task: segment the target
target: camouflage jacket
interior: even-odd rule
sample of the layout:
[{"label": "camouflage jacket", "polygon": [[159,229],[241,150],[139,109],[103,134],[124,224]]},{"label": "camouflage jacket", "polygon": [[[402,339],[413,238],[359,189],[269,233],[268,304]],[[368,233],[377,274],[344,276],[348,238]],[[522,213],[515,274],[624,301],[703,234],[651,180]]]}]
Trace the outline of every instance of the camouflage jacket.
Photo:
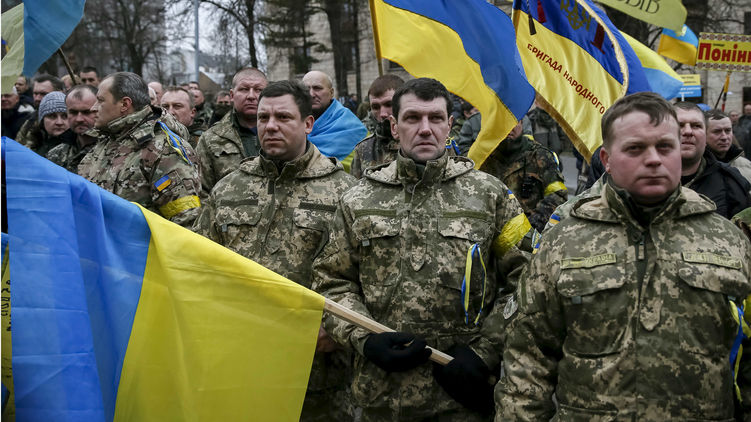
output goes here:
[{"label": "camouflage jacket", "polygon": [[204,194],[208,195],[216,183],[224,177],[238,168],[240,163],[244,158],[258,156],[260,152],[260,144],[256,135],[248,136],[244,142],[238,129],[239,125],[234,110],[228,113],[218,122],[201,135],[196,149],[201,165],[201,183]]},{"label": "camouflage jacket", "polygon": [[508,139],[501,143],[482,165],[481,169],[497,177],[505,183],[512,191],[521,204],[530,222],[535,229],[542,231],[546,223],[556,207],[565,202],[567,198],[567,191],[556,154],[526,136],[522,136],[519,140],[512,140]]},{"label": "camouflage jacket", "polygon": [[25,146],[30,149],[34,149],[33,147],[36,142],[41,125],[41,123],[38,119],[38,111],[34,110],[27,119],[21,126],[17,132],[15,140],[20,144]]},{"label": "camouflage jacket", "polygon": [[[398,331],[410,332],[426,339],[429,345],[444,350],[456,343],[470,344],[491,369],[499,363],[504,333],[501,299],[513,290],[520,272],[529,257],[516,246],[530,228],[519,204],[498,179],[473,169],[474,162],[466,158],[445,155],[426,164],[422,178],[414,162],[400,154],[394,162],[367,170],[358,184],[343,195],[333,225],[332,238],[314,264],[313,288],[326,296],[357,312],[370,317]],[[430,363],[406,372],[386,373],[361,355],[368,332],[337,318],[324,321],[326,330],[338,341],[355,349],[353,396],[357,404],[370,409],[391,409],[393,419],[424,418],[459,407],[432,378]],[[484,300],[479,259],[475,258],[469,286],[471,321],[467,324],[462,304],[461,291],[467,253],[476,244],[488,271]],[[477,326],[472,320],[481,314]]]},{"label": "camouflage jacket", "polygon": [[195,149],[197,147],[198,141],[203,134],[208,128],[206,122],[208,121],[195,117],[190,127],[187,128],[190,135],[189,140],[190,145]]},{"label": "camouflage jacket", "polygon": [[368,109],[368,112],[366,116],[361,121],[368,131],[367,137],[373,134],[374,134],[377,128],[378,124],[377,120],[373,117],[371,112]]},{"label": "camouflage jacket", "polygon": [[690,189],[679,188],[656,213],[648,227],[640,225],[622,199],[608,183],[599,197],[582,198],[573,208],[569,218],[549,230],[517,290],[518,312],[511,317],[504,357],[505,376],[496,389],[496,403],[501,404],[495,420],[536,421],[550,420],[556,410],[551,395],[555,392],[559,406],[555,420],[630,420],[649,421],[678,420],[733,420],[733,382],[728,358],[739,328],[731,309],[751,292],[751,245],[730,222],[713,212],[716,206]]},{"label": "camouflage jacket", "polygon": [[[238,168],[216,184],[194,227],[196,232],[306,287],[311,288],[311,268],[313,260],[330,238],[329,232],[339,196],[355,182],[335,159],[323,156],[313,144],[308,143],[307,151],[300,157],[285,164],[280,173],[275,163],[262,156],[245,159]],[[338,352],[333,354],[315,354],[308,390],[319,391],[349,382],[349,353]]]},{"label": "camouflage jacket", "polygon": [[354,150],[354,154],[350,170],[350,174],[359,179],[367,168],[384,164],[395,160],[399,150],[399,142],[392,137],[390,131],[390,127],[385,124],[377,124],[374,133],[369,131],[370,135],[356,145]]},{"label": "camouflage jacket", "polygon": [[180,137],[179,146],[189,157],[194,153],[189,144],[180,139],[187,139],[187,130],[168,113],[157,107],[147,106],[137,112],[115,119],[104,128],[90,130],[86,135],[96,136],[97,140],[93,148],[81,161],[78,167],[78,174],[105,189],[123,198],[141,205],[180,225],[190,228],[198,214],[200,185],[197,166],[183,157],[183,153],[174,148],[158,122],[163,122]]},{"label": "camouflage jacket", "polygon": [[65,143],[57,145],[48,152],[46,156],[47,159],[73,173],[77,173],[78,166],[82,159],[94,148],[94,140],[89,140],[89,142],[81,148],[79,140],[74,143]]}]

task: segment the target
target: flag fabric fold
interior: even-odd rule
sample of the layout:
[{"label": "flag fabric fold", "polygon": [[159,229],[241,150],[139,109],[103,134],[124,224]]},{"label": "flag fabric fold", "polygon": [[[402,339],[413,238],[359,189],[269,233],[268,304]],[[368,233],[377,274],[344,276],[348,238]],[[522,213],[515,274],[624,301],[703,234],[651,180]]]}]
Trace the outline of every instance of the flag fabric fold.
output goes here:
[{"label": "flag fabric fold", "polygon": [[643,21],[660,27],[678,30],[683,26],[687,16],[687,11],[681,0],[648,0],[636,1],[610,0],[599,0],[599,2],[628,15]]},{"label": "flag fabric fold", "polygon": [[23,74],[31,77],[38,69],[54,52],[58,50],[67,39],[83,17],[85,0],[24,0],[24,40],[25,48]]},{"label": "flag fabric fold", "polygon": [[24,34],[23,27],[24,3],[22,3],[1,14],[2,47],[5,51],[1,63],[1,77],[2,83],[1,90],[2,94],[10,94],[18,76],[22,74],[24,62]]},{"label": "flag fabric fold", "polygon": [[698,42],[698,38],[688,26],[683,25],[682,30],[678,33],[668,28],[664,28],[660,37],[657,52],[661,55],[676,61],[680,63],[692,66],[696,65]]},{"label": "flag fabric fold", "polygon": [[527,81],[514,41],[513,27],[508,17],[496,7],[482,0],[453,1],[447,0],[370,0],[377,56],[399,64],[415,77],[429,77],[441,81],[448,90],[468,101],[480,111],[482,118],[482,128],[468,154],[478,169],[529,109],[534,98],[534,90]]},{"label": "flag fabric fold", "polygon": [[654,51],[627,34],[623,33],[622,34],[637,56],[641,63],[642,67],[652,91],[658,93],[666,99],[671,99],[678,96],[683,83],[679,76],[667,63],[659,54]]},{"label": "flag fabric fold", "polygon": [[529,81],[539,94],[538,104],[556,119],[582,155],[589,159],[594,150],[601,144],[600,123],[602,115],[618,98],[631,93],[651,90],[638,58],[619,31],[601,10],[588,0],[563,0],[559,3],[540,0],[515,0],[513,7],[513,20],[518,48]]},{"label": "flag fabric fold", "polygon": [[159,421],[164,420],[231,420],[242,419],[292,421],[299,418],[322,314],[324,298],[208,240],[116,196],[51,163],[13,141],[3,138],[2,149],[6,172],[10,254],[13,382],[17,420]]},{"label": "flag fabric fold", "polygon": [[324,113],[315,121],[313,128],[307,138],[319,149],[321,153],[329,157],[335,157],[341,161],[345,159],[354,149],[357,144],[367,135],[367,130],[363,123],[347,108],[342,105],[338,100],[332,99],[331,103]]}]

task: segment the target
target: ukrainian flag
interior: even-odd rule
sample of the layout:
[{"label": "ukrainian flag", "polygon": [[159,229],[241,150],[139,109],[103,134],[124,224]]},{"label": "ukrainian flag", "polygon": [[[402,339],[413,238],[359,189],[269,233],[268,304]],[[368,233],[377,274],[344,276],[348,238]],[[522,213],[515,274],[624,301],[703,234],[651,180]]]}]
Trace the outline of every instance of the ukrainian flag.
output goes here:
[{"label": "ukrainian flag", "polygon": [[47,161],[13,141],[3,138],[2,149],[7,182],[12,316],[12,385],[8,386],[15,401],[17,421],[228,421],[232,420],[289,421],[299,420],[323,309],[323,297],[157,215],[101,189]]},{"label": "ukrainian flag", "polygon": [[534,99],[534,90],[527,81],[514,40],[513,28],[508,17],[496,7],[483,0],[454,1],[450,0],[370,0],[377,56],[398,63],[414,76],[435,78],[440,81],[450,90],[475,106],[482,114],[482,129],[468,154],[478,169],[528,110]]},{"label": "ukrainian flag", "polygon": [[662,57],[653,50],[631,37],[625,33],[621,33],[631,47],[640,61],[644,72],[648,80],[651,90],[661,95],[666,99],[671,99],[678,96],[683,83],[679,76],[667,63]]},{"label": "ukrainian flag", "polygon": [[659,41],[657,53],[674,60],[680,63],[692,66],[696,65],[698,43],[698,39],[688,26],[684,25],[680,34],[670,29],[664,28]]},{"label": "ukrainian flag", "polygon": [[602,10],[593,5],[590,0],[563,0],[556,2],[541,0],[514,0],[513,21],[516,31],[518,48],[529,80],[542,98],[538,98],[538,102],[562,127],[582,155],[589,159],[596,148],[602,143],[599,124],[604,113],[618,98],[631,93],[651,90],[640,62],[628,44]]}]

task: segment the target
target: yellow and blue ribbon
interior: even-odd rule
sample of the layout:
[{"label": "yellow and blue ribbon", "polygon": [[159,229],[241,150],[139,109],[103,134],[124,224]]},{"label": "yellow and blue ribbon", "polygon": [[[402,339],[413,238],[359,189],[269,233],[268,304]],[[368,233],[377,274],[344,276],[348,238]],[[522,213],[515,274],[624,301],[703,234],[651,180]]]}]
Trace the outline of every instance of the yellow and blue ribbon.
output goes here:
[{"label": "yellow and blue ribbon", "polygon": [[188,157],[187,152],[183,146],[181,138],[170,129],[167,127],[168,126],[159,120],[158,122],[162,130],[168,138],[169,144],[181,157],[184,160],[189,164],[193,165],[193,164]]},{"label": "yellow and blue ribbon", "polygon": [[485,298],[486,292],[487,276],[486,267],[482,258],[479,244],[476,243],[468,249],[465,267],[465,274],[462,282],[461,293],[462,303],[465,315],[465,322],[468,326],[470,322],[469,310],[470,304],[472,271],[473,261],[476,255],[481,265],[482,271],[482,289],[480,307],[473,321],[474,325],[477,325],[481,316]]}]

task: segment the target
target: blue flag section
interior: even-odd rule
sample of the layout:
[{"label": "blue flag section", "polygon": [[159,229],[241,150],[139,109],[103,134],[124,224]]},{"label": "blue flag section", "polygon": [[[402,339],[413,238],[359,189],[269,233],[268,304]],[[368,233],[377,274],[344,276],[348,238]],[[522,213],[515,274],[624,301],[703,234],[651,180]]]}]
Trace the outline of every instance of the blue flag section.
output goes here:
[{"label": "blue flag section", "polygon": [[514,30],[508,17],[496,7],[482,0],[453,1],[449,0],[370,0],[377,54],[401,65],[414,77],[429,77],[439,80],[451,91],[477,107],[482,116],[482,129],[468,154],[478,168],[528,110],[534,99],[534,90],[527,81],[514,40]]},{"label": "blue flag section", "polygon": [[25,48],[23,74],[31,77],[38,69],[55,51],[59,49],[75,28],[83,16],[85,0],[24,0],[24,38]]}]

